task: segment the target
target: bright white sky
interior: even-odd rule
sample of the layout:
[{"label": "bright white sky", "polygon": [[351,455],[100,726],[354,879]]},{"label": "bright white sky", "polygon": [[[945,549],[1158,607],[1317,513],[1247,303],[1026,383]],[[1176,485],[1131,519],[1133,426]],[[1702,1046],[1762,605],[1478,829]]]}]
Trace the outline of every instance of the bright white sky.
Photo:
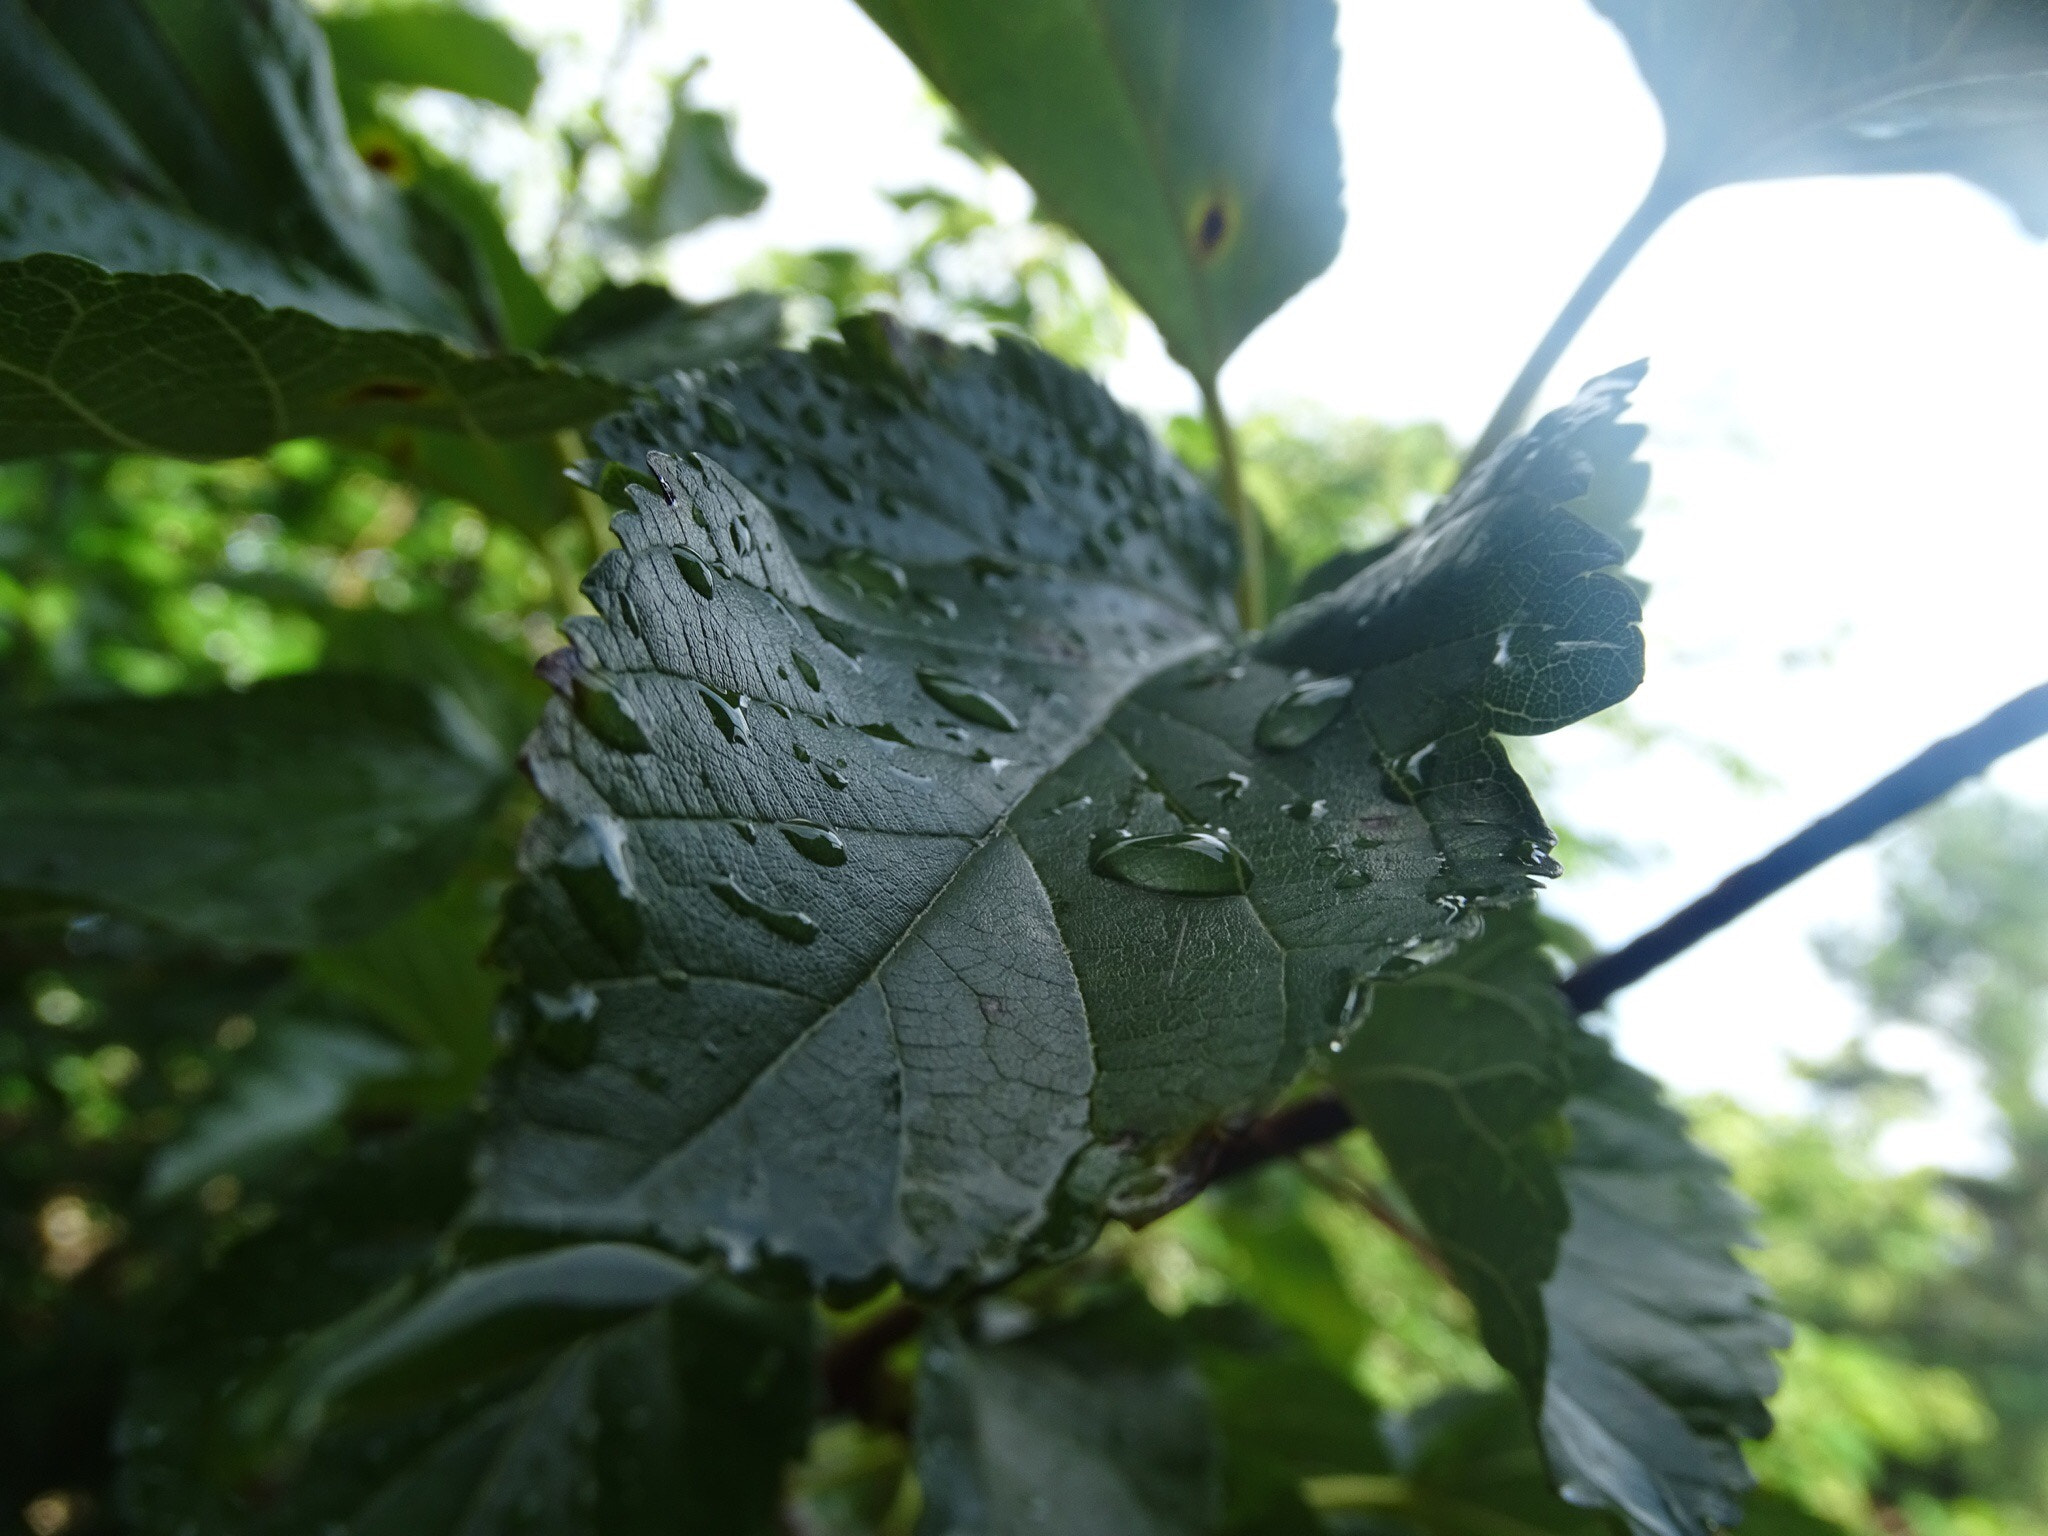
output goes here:
[{"label": "bright white sky", "polygon": [[[2048,675],[2048,491],[2041,479],[2042,422],[2048,421],[2048,258],[1989,197],[1944,178],[1795,183],[1721,190],[1678,215],[1625,276],[1552,379],[1552,403],[1593,373],[1646,354],[1653,366],[1640,406],[1657,475],[1637,572],[1651,582],[1649,678],[1633,706],[1641,721],[1735,749],[1772,782],[1746,792],[1681,740],[1635,754],[1585,726],[1550,740],[1558,775],[1547,802],[1561,818],[1645,850],[1642,867],[1559,881],[1553,904],[1610,945],[1624,940],[1925,745]],[[1549,318],[1648,183],[1661,143],[1657,115],[1616,35],[1580,0],[1341,0],[1341,101],[1350,226],[1335,266],[1249,340],[1223,377],[1233,409],[1296,399],[1393,421],[1434,417],[1469,439]],[[670,274],[687,293],[715,295],[757,251],[832,244],[890,250],[901,230],[876,188],[960,180],[911,70],[849,0],[667,0],[656,40],[631,66],[636,81],[708,54],[700,98],[738,112],[738,152],[774,189],[763,211],[683,243]],[[1813,930],[1868,919],[1876,893],[1873,859],[1842,859],[1625,994],[1614,1010],[1623,1049],[1684,1091],[1724,1090],[1767,1109],[1804,1103],[1784,1059],[1835,1049],[1858,1015],[1811,956]],[[585,90],[614,33],[617,0],[498,0],[531,38],[562,42],[560,90]],[[1888,1149],[1900,1160],[1982,1161],[1982,1120],[1966,1079],[1951,1074],[1948,1110]],[[1189,407],[1192,391],[1144,330],[1109,382],[1132,405],[1161,414]],[[1996,775],[2004,788],[2048,801],[2048,752],[2037,744]]]}]

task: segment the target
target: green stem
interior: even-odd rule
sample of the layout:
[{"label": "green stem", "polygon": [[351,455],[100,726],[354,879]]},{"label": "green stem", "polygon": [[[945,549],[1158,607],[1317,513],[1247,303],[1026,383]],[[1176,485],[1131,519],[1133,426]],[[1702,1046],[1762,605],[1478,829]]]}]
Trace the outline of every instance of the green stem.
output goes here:
[{"label": "green stem", "polygon": [[1667,168],[1660,171],[1644,198],[1588,272],[1529,357],[1464,462],[1467,470],[1478,464],[1519,429],[1533,401],[1561,357],[1605,295],[1649,239],[1691,194]]},{"label": "green stem", "polygon": [[1238,534],[1240,566],[1237,600],[1240,621],[1247,630],[1259,630],[1267,619],[1264,532],[1257,508],[1245,492],[1236,437],[1213,378],[1200,379],[1204,411],[1217,452],[1217,480],[1219,494]]}]

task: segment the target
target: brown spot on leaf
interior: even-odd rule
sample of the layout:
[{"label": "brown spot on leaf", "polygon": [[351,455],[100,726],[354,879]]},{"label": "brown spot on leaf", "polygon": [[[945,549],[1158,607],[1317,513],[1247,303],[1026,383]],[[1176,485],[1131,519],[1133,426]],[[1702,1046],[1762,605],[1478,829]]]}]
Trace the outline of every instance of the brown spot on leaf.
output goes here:
[{"label": "brown spot on leaf", "polygon": [[1214,193],[1197,205],[1191,225],[1191,238],[1197,256],[1205,261],[1215,258],[1228,243],[1235,231],[1235,208],[1223,193]]}]

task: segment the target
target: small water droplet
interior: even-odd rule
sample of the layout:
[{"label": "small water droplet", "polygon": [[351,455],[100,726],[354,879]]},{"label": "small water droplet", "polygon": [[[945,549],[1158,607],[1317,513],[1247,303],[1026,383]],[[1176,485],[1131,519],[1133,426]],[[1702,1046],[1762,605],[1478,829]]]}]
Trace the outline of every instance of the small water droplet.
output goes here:
[{"label": "small water droplet", "polygon": [[792,663],[808,687],[814,691],[821,691],[820,675],[815,665],[803,652],[793,649],[790,653]]},{"label": "small water droplet", "polygon": [[1255,727],[1254,738],[1258,746],[1269,751],[1287,751],[1306,745],[1331,725],[1345,709],[1355,684],[1350,677],[1310,678],[1298,683],[1267,707]]},{"label": "small water droplet", "polygon": [[750,845],[756,844],[758,840],[758,835],[756,830],[750,822],[743,820],[736,820],[729,823],[733,829],[744,841]]},{"label": "small water droplet", "polygon": [[708,688],[700,687],[700,697],[718,728],[730,744],[743,745],[750,741],[750,733],[746,714],[747,698],[744,694],[723,694]]},{"label": "small water droplet", "polygon": [[872,738],[902,746],[915,746],[914,742],[909,738],[892,722],[877,722],[859,725],[857,729]]},{"label": "small water droplet", "polygon": [[531,995],[531,1039],[536,1052],[563,1070],[576,1070],[589,1063],[595,1051],[597,1017],[600,1005],[596,992],[580,983],[562,994],[535,993]]},{"label": "small water droplet", "polygon": [[1507,627],[1498,632],[1496,649],[1492,661],[1493,666],[1505,668],[1510,665],[1512,660],[1510,645],[1514,631],[1512,627]]},{"label": "small water droplet", "polygon": [[1213,791],[1221,801],[1237,800],[1250,786],[1251,778],[1242,772],[1230,771],[1219,777],[1202,782],[1196,787]]},{"label": "small water droplet", "polygon": [[809,861],[823,867],[841,867],[848,861],[844,842],[835,832],[817,823],[805,820],[794,820],[781,825],[781,832],[792,848]]},{"label": "small water droplet", "polygon": [[1328,814],[1328,801],[1323,799],[1297,800],[1285,803],[1282,807],[1283,812],[1294,820],[1306,822],[1322,820]]},{"label": "small water droplet", "polygon": [[1336,1023],[1335,1037],[1331,1045],[1331,1050],[1341,1050],[1372,1012],[1376,997],[1374,983],[1369,979],[1357,979],[1352,982],[1341,1005]]},{"label": "small water droplet", "polygon": [[1035,481],[1026,471],[1000,458],[991,458],[988,462],[990,471],[1009,498],[1016,503],[1029,503],[1037,499],[1037,487]]},{"label": "small water droplet", "polygon": [[798,411],[798,422],[813,437],[824,437],[830,428],[827,419],[821,408],[815,402],[806,404]]},{"label": "small water droplet", "polygon": [[821,462],[814,466],[816,473],[832,494],[844,502],[853,503],[859,499],[859,489],[854,481],[832,464]]},{"label": "small water droplet", "polygon": [[651,747],[648,738],[627,702],[604,680],[587,673],[576,677],[572,685],[572,709],[579,719],[599,739],[615,749],[626,753],[644,753]]},{"label": "small water droplet", "polygon": [[792,740],[791,745],[792,755],[801,763],[809,763],[811,759],[811,752],[799,741]]},{"label": "small water droplet", "polygon": [[830,767],[820,765],[818,772],[821,779],[828,787],[837,790],[844,790],[849,787],[850,781],[847,776]]},{"label": "small water droplet", "polygon": [[929,669],[919,668],[916,675],[923,690],[938,703],[961,718],[1000,731],[1013,732],[1019,729],[1019,719],[1007,705],[985,690],[959,677]]},{"label": "small water droplet", "polygon": [[1531,872],[1545,878],[1556,878],[1562,875],[1562,869],[1545,845],[1533,840],[1524,840],[1517,850],[1515,856],[1518,863]]},{"label": "small water droplet", "polygon": [[673,548],[672,555],[676,568],[688,585],[701,597],[708,599],[712,597],[714,589],[711,573],[703,561],[691,551],[681,548]]},{"label": "small water droplet", "polygon": [[957,620],[960,611],[958,603],[948,596],[921,592],[917,594],[917,601],[927,610],[947,620]]},{"label": "small water droplet", "polygon": [[756,899],[729,877],[723,877],[711,883],[710,889],[733,912],[754,921],[778,936],[802,945],[809,945],[819,936],[819,925],[806,913],[772,907]]},{"label": "small water droplet", "polygon": [[1004,577],[1012,577],[1020,574],[1023,568],[1018,562],[1003,557],[980,554],[968,558],[967,569],[978,581],[987,584]]},{"label": "small water droplet", "polygon": [[704,396],[700,403],[706,426],[712,436],[725,445],[734,447],[741,446],[746,440],[746,432],[743,424],[731,406],[717,396]]},{"label": "small water droplet", "polygon": [[754,539],[750,528],[744,517],[736,517],[728,525],[728,535],[736,555],[743,558],[751,554],[754,547]]},{"label": "small water droplet", "polygon": [[909,590],[909,579],[903,567],[869,550],[858,548],[837,550],[828,560],[829,567],[870,598],[886,603],[893,603],[905,597]]},{"label": "small water droplet", "polygon": [[1195,896],[1240,894],[1247,890],[1253,877],[1250,864],[1233,845],[1222,828],[1202,828],[1139,837],[1121,829],[1097,840],[1090,865],[1096,873],[1142,888],[1174,894]]},{"label": "small water droplet", "polygon": [[1094,804],[1093,796],[1084,794],[1051,807],[1045,814],[1052,817],[1060,816],[1070,811],[1085,809]]},{"label": "small water droplet", "polygon": [[700,1051],[708,1058],[715,1060],[722,1056],[723,1049],[716,1041],[707,1037],[700,1042]]}]

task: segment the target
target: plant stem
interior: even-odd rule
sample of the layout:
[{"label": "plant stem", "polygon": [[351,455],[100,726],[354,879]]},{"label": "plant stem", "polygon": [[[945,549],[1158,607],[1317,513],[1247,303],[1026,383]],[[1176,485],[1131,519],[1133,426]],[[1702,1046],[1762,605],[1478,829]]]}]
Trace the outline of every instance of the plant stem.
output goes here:
[{"label": "plant stem", "polygon": [[1690,195],[1666,170],[1661,170],[1641,202],[1601,254],[1532,352],[1465,460],[1466,471],[1481,462],[1519,428],[1535,398],[1567,348],[1608,291],[1653,234]]},{"label": "plant stem", "polygon": [[1213,376],[1199,380],[1205,415],[1217,452],[1218,491],[1237,531],[1240,550],[1240,567],[1237,603],[1241,623],[1248,630],[1261,629],[1266,619],[1266,582],[1264,564],[1264,532],[1257,507],[1250,500],[1244,489],[1236,435],[1225,411]]},{"label": "plant stem", "polygon": [[1566,997],[1582,1012],[1595,1010],[1618,992],[1816,867],[1947,793],[1962,781],[1981,773],[2000,757],[2048,733],[2048,684],[2042,684],[2012,699],[1964,731],[1940,741],[1756,861],[1734,872],[1710,891],[1624,947],[1585,966],[1562,985]]}]

